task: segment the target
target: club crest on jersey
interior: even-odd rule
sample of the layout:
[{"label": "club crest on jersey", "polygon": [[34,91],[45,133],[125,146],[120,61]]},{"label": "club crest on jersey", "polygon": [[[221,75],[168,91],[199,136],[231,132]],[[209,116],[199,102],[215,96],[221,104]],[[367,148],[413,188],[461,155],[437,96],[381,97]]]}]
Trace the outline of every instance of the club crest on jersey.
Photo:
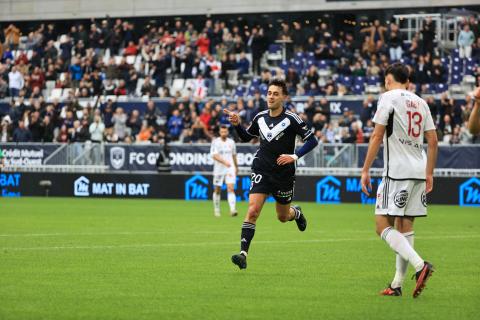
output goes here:
[{"label": "club crest on jersey", "polygon": [[260,118],[258,121],[259,127],[261,133],[265,138],[266,140],[270,142],[287,128],[289,127],[291,123],[289,118],[286,118],[281,121],[270,129],[266,123],[264,118]]},{"label": "club crest on jersey", "polygon": [[399,208],[403,208],[406,206],[408,199],[408,191],[404,190],[401,190],[396,193],[394,197],[394,204]]},{"label": "club crest on jersey", "polygon": [[427,199],[425,191],[423,191],[421,197],[421,201],[423,206],[426,207],[427,207]]}]

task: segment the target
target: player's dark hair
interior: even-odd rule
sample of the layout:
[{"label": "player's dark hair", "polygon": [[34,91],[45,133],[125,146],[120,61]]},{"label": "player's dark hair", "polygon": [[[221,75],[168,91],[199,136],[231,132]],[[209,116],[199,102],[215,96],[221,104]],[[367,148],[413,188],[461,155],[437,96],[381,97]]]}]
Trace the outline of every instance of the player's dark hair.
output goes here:
[{"label": "player's dark hair", "polygon": [[219,129],[229,129],[229,127],[227,125],[223,124],[221,125],[220,125]]},{"label": "player's dark hair", "polygon": [[407,82],[410,78],[410,74],[409,70],[407,66],[399,62],[398,62],[390,65],[389,65],[385,71],[385,77],[389,74],[391,74],[396,82],[403,84],[407,83]]},{"label": "player's dark hair", "polygon": [[272,86],[276,86],[281,88],[282,89],[282,93],[286,96],[288,95],[288,91],[286,83],[284,80],[278,78],[274,78],[268,82],[268,87]]}]

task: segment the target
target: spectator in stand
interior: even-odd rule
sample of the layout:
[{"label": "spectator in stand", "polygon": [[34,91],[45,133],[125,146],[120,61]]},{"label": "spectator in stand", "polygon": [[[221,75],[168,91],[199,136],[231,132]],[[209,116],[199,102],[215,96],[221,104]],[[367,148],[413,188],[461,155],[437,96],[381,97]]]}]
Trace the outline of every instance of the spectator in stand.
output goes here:
[{"label": "spectator in stand", "polygon": [[18,127],[14,130],[13,135],[13,142],[31,142],[32,140],[32,135],[30,131],[25,127],[25,123],[23,120],[19,120],[21,121],[18,121]]},{"label": "spectator in stand", "polygon": [[89,130],[91,141],[95,143],[99,143],[103,142],[104,138],[105,125],[102,121],[101,115],[100,112],[96,112],[94,118],[93,122],[89,125]]},{"label": "spectator in stand", "polygon": [[182,117],[180,117],[180,113],[176,108],[172,113],[172,115],[168,121],[167,125],[169,137],[171,141],[177,141],[179,140],[184,128],[184,125]]},{"label": "spectator in stand", "polygon": [[21,31],[20,33],[20,31],[15,25],[11,24],[4,30],[5,40],[5,42],[6,46],[10,49],[17,49],[20,42]]},{"label": "spectator in stand", "polygon": [[124,111],[123,108],[120,107],[116,108],[115,113],[112,118],[112,122],[114,123],[114,133],[118,138],[119,141],[124,141],[125,137],[130,135],[130,133],[127,126],[127,116]]},{"label": "spectator in stand", "polygon": [[397,61],[401,59],[402,58],[403,50],[402,48],[403,42],[398,26],[396,24],[392,23],[390,26],[390,33],[388,37],[388,44],[391,62]]},{"label": "spectator in stand", "polygon": [[444,66],[442,64],[440,58],[436,57],[433,60],[431,71],[431,76],[430,76],[432,84],[433,83],[445,83],[446,70]]},{"label": "spectator in stand", "polygon": [[462,29],[459,33],[457,43],[458,41],[460,59],[461,58],[471,58],[472,52],[472,46],[475,40],[475,36],[473,32],[470,30],[470,26],[469,24],[465,24]]},{"label": "spectator in stand", "polygon": [[13,66],[9,74],[8,73],[10,95],[11,97],[15,97],[19,96],[20,90],[23,89],[25,83],[23,75],[18,70],[16,66]]},{"label": "spectator in stand", "polygon": [[434,49],[435,31],[435,27],[431,17],[428,17],[424,22],[423,27],[421,31],[421,33],[423,41],[423,54],[429,54],[431,57],[434,53]]},{"label": "spectator in stand", "polygon": [[126,124],[130,130],[130,136],[135,137],[139,134],[142,125],[142,121],[139,110],[135,109],[131,112],[131,113]]}]

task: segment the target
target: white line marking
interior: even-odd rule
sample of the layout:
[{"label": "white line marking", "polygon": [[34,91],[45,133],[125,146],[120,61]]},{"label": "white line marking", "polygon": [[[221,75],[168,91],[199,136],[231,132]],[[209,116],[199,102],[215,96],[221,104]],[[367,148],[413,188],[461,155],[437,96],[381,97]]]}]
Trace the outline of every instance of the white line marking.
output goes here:
[{"label": "white line marking", "polygon": [[[188,247],[234,245],[239,243],[237,242],[200,242],[198,243],[168,243],[146,244],[118,245],[103,245],[81,246],[59,246],[37,247],[0,247],[0,251],[23,251],[46,250],[84,249],[112,249],[135,248],[145,248],[168,247]],[[323,243],[361,241],[379,241],[379,238],[335,238],[331,239],[318,239],[296,240],[263,240],[255,241],[254,244],[279,244],[302,243]],[[419,240],[446,240],[480,238],[480,234],[464,235],[415,237]]]}]

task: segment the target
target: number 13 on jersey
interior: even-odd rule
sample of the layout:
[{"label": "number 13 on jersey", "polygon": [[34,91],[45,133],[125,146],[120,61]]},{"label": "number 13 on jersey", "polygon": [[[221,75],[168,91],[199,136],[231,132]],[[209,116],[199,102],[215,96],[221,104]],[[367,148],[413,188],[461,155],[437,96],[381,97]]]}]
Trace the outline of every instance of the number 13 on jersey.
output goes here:
[{"label": "number 13 on jersey", "polygon": [[407,111],[408,121],[408,135],[416,138],[419,137],[422,129],[422,122],[423,118],[421,114],[418,112]]}]

